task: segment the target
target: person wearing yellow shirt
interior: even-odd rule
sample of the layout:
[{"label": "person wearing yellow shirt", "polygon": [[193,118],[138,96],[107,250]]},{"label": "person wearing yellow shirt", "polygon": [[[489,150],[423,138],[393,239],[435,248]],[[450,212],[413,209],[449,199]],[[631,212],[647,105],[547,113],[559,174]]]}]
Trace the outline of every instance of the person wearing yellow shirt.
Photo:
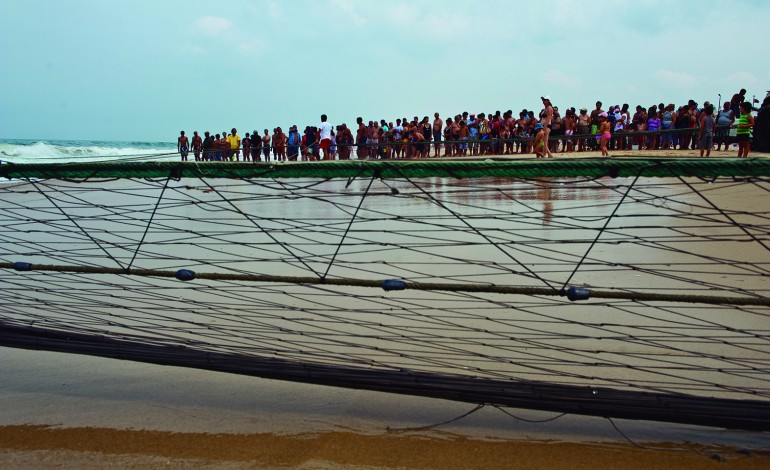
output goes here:
[{"label": "person wearing yellow shirt", "polygon": [[233,127],[231,134],[228,135],[226,139],[230,147],[230,153],[229,160],[232,161],[232,160],[239,161],[239,151],[241,142],[241,138],[237,134],[237,130]]}]

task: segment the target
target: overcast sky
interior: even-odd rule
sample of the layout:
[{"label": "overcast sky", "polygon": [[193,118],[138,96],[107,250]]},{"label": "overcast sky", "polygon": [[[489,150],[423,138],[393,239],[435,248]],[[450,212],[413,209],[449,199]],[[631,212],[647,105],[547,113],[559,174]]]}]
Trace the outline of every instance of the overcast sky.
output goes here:
[{"label": "overcast sky", "polygon": [[174,141],[180,130],[220,132],[237,126],[240,134],[255,129],[317,124],[321,113],[327,113],[332,124],[353,123],[358,116],[375,119],[503,110],[540,109],[539,96],[549,94],[557,107],[591,107],[597,99],[609,104],[683,103],[692,98],[699,102],[729,98],[742,87],[761,99],[770,88],[770,27],[770,0],[729,0],[499,1],[235,0],[130,0],[0,0],[0,138],[84,139]]}]

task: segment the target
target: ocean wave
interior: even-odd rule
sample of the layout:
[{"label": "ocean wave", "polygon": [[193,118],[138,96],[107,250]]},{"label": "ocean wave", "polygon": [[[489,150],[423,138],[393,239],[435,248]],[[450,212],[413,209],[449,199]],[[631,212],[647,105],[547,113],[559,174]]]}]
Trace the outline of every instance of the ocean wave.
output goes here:
[{"label": "ocean wave", "polygon": [[155,142],[129,142],[67,141],[50,142],[40,141],[0,141],[0,159],[5,163],[54,163],[77,162],[110,161],[155,160],[166,160],[178,158],[175,145],[167,143]]}]

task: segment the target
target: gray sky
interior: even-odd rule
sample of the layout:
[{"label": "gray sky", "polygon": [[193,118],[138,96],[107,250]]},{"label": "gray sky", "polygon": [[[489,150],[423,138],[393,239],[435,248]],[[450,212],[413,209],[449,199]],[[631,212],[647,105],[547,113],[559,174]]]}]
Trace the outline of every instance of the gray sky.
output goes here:
[{"label": "gray sky", "polygon": [[358,115],[367,120],[471,112],[540,109],[540,95],[549,94],[557,107],[592,107],[597,98],[607,104],[683,103],[691,98],[697,101],[727,99],[742,87],[761,99],[770,88],[770,27],[770,0],[724,0],[504,1],[475,1],[261,0],[180,1],[164,0],[0,0],[0,138],[15,138],[174,141],[180,130],[221,132],[236,126],[241,134],[256,129],[318,124],[320,113],[327,113],[332,124],[353,123]]}]

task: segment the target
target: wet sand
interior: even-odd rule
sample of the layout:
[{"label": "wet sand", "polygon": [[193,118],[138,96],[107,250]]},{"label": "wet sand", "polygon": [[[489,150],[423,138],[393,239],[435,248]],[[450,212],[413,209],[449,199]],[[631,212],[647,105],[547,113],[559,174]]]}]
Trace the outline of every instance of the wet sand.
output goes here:
[{"label": "wet sand", "polygon": [[373,392],[283,382],[204,371],[152,365],[83,356],[0,348],[0,410],[0,465],[7,468],[207,468],[596,468],[766,468],[770,463],[767,433],[753,433],[671,424],[597,418],[524,410],[485,408],[449,423],[475,408],[470,404]]},{"label": "wet sand", "polygon": [[[159,466],[175,468],[609,468],[632,466],[643,468],[766,468],[770,463],[767,435],[660,423],[614,420],[614,424],[636,444],[631,444],[604,418],[568,416],[541,423],[525,422],[488,407],[454,422],[429,429],[419,429],[456,418],[473,409],[473,405],[414,397],[265,380],[211,372],[150,365],[90,357],[0,348],[0,373],[3,378],[0,391],[0,466],[7,468],[141,468]],[[515,417],[540,422],[557,416],[553,413],[507,409]]]},{"label": "wet sand", "polygon": [[6,468],[34,467],[145,468],[149,467],[180,468],[401,468],[428,469],[513,468],[543,469],[550,468],[761,468],[770,465],[770,455],[751,451],[683,444],[659,443],[642,448],[619,444],[478,440],[457,436],[438,438],[415,436],[368,436],[345,432],[333,432],[292,436],[215,434],[183,434],[152,431],[132,431],[94,428],[61,430],[42,427],[0,427],[0,436],[4,449],[0,449],[0,463]]},{"label": "wet sand", "polygon": [[[632,444],[605,418],[566,416],[548,422],[532,423],[513,418],[488,406],[462,419],[430,429],[418,429],[454,419],[473,409],[474,405],[422,398],[274,381],[218,373],[70,355],[0,348],[0,465],[7,468],[132,468],[161,466],[172,468],[613,468],[633,466],[643,468],[767,468],[770,464],[770,436],[766,433],[753,433],[661,423],[615,420],[617,427],[637,445]],[[512,414],[531,421],[547,421],[557,414],[524,410],[506,410]],[[697,152],[633,152],[629,156],[694,156]],[[595,154],[578,153],[563,158],[599,156]],[[733,150],[723,156],[736,156]]]}]

